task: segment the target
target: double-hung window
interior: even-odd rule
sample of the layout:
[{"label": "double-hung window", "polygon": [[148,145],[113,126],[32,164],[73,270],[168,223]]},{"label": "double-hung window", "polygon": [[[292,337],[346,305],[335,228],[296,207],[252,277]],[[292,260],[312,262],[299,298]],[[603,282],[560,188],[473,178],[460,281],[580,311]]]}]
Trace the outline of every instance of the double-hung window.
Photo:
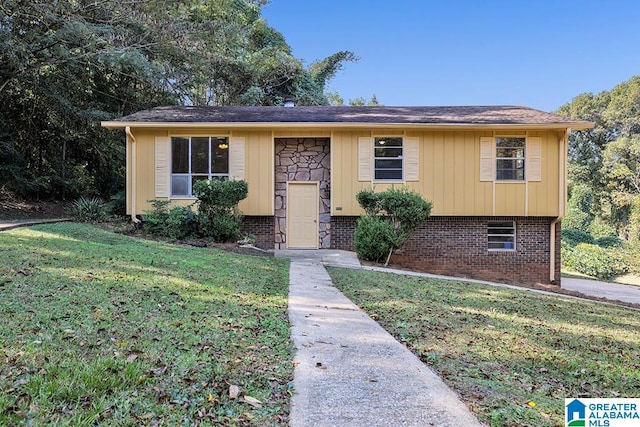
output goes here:
[{"label": "double-hung window", "polygon": [[523,181],[525,178],[525,155],[526,139],[522,137],[496,137],[496,180],[504,180]]},{"label": "double-hung window", "polygon": [[516,226],[514,221],[489,221],[487,229],[488,243],[488,250],[515,250],[516,234]]},{"label": "double-hung window", "polygon": [[374,137],[374,180],[403,180],[403,137]]},{"label": "double-hung window", "polygon": [[171,196],[192,196],[193,184],[200,180],[225,179],[229,178],[229,138],[207,137],[171,137]]}]

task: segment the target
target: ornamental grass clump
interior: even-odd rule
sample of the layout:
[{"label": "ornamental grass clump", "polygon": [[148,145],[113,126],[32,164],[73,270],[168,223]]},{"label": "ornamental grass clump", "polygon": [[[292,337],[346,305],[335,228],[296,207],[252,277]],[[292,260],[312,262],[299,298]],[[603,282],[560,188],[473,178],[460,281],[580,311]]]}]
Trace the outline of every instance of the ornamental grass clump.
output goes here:
[{"label": "ornamental grass clump", "polygon": [[104,221],[107,217],[107,209],[105,203],[100,199],[96,197],[89,198],[85,197],[81,197],[73,203],[73,218],[78,222],[99,222]]}]

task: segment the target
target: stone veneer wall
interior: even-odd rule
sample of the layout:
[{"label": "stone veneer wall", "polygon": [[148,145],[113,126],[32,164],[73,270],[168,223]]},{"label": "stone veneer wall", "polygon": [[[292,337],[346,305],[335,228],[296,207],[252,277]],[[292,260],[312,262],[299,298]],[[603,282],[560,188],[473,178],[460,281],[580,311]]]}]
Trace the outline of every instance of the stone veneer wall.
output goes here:
[{"label": "stone veneer wall", "polygon": [[330,248],[331,236],[330,193],[330,140],[326,138],[276,138],[275,144],[275,249],[286,249],[286,185],[287,181],[319,182],[319,227],[318,248]]},{"label": "stone veneer wall", "polygon": [[[550,242],[550,225],[554,218],[548,217],[431,217],[410,237],[403,247],[393,255],[390,261],[396,265],[430,273],[472,278],[507,283],[533,284],[549,282]],[[487,251],[487,221],[516,221],[516,251]],[[353,235],[356,225],[357,217],[332,217],[332,247],[336,249],[353,250]],[[560,286],[560,223],[556,227],[555,245],[555,285]]]}]

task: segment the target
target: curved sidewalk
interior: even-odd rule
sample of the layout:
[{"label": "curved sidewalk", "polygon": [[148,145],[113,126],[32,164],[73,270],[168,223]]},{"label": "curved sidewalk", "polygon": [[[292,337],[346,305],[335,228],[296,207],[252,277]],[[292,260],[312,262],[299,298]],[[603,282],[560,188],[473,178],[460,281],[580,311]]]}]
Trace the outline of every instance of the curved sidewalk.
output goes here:
[{"label": "curved sidewalk", "polygon": [[360,265],[354,256],[347,256],[339,251],[303,251],[276,251],[276,256],[291,258],[290,273],[289,314],[292,340],[297,350],[295,357],[294,390],[289,424],[294,427],[321,426],[477,426],[481,425],[453,391],[447,387],[435,373],[341,293],[333,284],[322,263],[355,267]]}]

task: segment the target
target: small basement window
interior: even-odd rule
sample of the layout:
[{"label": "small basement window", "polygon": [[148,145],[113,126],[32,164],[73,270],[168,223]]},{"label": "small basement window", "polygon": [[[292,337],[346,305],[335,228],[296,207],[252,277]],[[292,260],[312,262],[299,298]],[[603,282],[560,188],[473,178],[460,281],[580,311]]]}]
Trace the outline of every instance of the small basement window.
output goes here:
[{"label": "small basement window", "polygon": [[488,238],[488,250],[515,250],[516,232],[516,226],[514,221],[490,221],[488,224],[488,230],[487,234]]}]

